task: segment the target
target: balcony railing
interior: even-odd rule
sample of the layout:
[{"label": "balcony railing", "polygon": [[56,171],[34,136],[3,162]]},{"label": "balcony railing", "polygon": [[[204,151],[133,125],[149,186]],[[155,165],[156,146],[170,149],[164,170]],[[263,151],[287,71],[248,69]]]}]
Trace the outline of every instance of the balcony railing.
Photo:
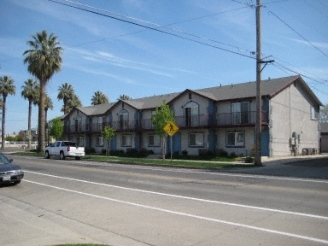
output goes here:
[{"label": "balcony railing", "polygon": [[[209,114],[204,114],[193,116],[188,117],[184,116],[175,116],[175,122],[180,129],[193,128],[206,128],[229,127],[239,127],[254,126],[256,122],[256,111],[247,111],[249,112],[235,113]],[[117,131],[151,130],[154,129],[154,125],[152,123],[150,119],[143,119],[139,121],[135,120],[129,120],[106,122],[101,123],[85,124],[79,124],[69,125],[64,127],[64,133],[101,133],[105,126],[109,126],[113,128]],[[262,110],[262,124],[268,124],[268,112]]]}]

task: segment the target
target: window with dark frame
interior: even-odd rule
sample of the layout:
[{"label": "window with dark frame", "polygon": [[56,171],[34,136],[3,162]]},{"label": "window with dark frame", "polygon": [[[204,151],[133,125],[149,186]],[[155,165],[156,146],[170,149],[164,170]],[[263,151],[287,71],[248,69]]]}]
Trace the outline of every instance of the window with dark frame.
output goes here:
[{"label": "window with dark frame", "polygon": [[148,146],[153,147],[159,147],[160,145],[160,139],[159,135],[154,134],[150,134],[149,136],[148,134]]},{"label": "window with dark frame", "polygon": [[122,135],[122,139],[121,146],[124,147],[131,147],[132,145],[132,135],[130,134],[124,134],[126,135]]},{"label": "window with dark frame", "polygon": [[226,135],[226,147],[244,147],[245,145],[245,133],[243,132],[227,132]]},{"label": "window with dark frame", "polygon": [[189,133],[189,147],[203,147],[204,145],[204,133],[200,132],[198,133]]},{"label": "window with dark frame", "polygon": [[195,126],[197,126],[199,121],[199,107],[197,103],[193,102],[189,102],[189,103],[185,105],[185,125],[190,127]]}]

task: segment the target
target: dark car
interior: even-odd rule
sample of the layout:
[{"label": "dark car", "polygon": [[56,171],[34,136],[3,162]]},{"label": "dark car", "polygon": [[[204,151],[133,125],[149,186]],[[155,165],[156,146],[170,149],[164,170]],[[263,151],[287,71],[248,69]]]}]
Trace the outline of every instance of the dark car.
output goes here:
[{"label": "dark car", "polygon": [[20,166],[17,165],[12,163],[13,160],[12,159],[8,159],[4,154],[0,153],[0,184],[4,184],[8,183],[8,184],[12,183],[15,184],[19,184],[24,176],[24,173],[20,167]]}]

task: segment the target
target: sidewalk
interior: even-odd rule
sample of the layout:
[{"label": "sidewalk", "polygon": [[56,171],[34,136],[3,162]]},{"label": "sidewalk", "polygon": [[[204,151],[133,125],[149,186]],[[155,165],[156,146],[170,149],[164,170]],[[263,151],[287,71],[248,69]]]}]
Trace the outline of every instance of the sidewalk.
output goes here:
[{"label": "sidewalk", "polygon": [[328,158],[328,153],[321,153],[323,154],[310,155],[288,156],[270,157],[262,157],[262,163],[266,164],[285,163],[293,162],[299,160],[308,160],[320,158]]}]

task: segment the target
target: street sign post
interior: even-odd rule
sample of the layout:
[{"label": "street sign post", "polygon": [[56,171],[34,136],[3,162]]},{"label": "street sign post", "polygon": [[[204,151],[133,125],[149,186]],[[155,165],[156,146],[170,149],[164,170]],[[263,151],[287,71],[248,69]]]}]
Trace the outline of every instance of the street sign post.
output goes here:
[{"label": "street sign post", "polygon": [[171,160],[172,162],[173,152],[173,148],[172,137],[179,129],[179,127],[172,121],[168,122],[164,127],[163,130],[170,136],[171,154]]}]

